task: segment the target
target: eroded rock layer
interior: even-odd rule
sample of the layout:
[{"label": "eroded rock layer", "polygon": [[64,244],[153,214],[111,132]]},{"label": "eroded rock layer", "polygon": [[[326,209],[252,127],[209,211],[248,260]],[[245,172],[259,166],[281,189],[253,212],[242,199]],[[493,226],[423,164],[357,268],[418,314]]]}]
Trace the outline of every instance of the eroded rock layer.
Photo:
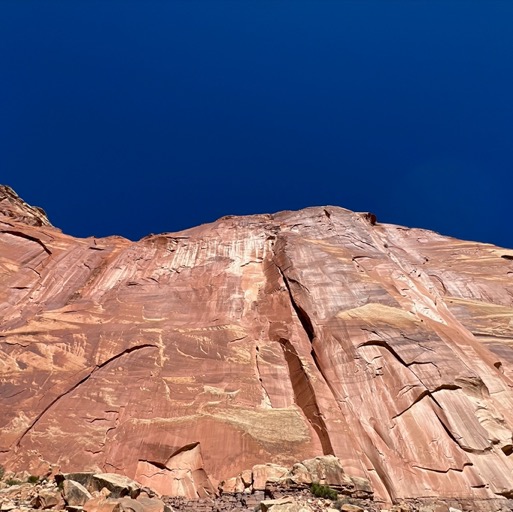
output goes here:
[{"label": "eroded rock layer", "polygon": [[28,206],[9,189],[0,188],[0,461],[6,468],[44,471],[53,463],[63,471],[89,470],[121,473],[165,494],[202,496],[217,488],[218,483],[260,463],[290,464],[322,454],[336,454],[348,475],[370,479],[376,496],[386,501],[434,496],[481,500],[513,496],[513,251],[485,244],[456,240],[428,231],[377,223],[375,217],[329,206],[268,215],[222,218],[216,222],[177,233],[154,234],[135,243],[119,237],[76,239],[52,227],[41,210]]}]

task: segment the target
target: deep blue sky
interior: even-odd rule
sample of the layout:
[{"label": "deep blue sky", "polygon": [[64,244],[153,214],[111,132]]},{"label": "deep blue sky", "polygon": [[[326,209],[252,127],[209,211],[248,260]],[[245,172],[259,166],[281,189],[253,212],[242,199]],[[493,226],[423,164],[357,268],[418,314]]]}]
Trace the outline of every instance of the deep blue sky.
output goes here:
[{"label": "deep blue sky", "polygon": [[76,236],[120,234],[135,240],[151,232],[175,231],[231,214],[260,213],[329,204],[376,213],[380,221],[429,228],[450,235],[512,247],[513,135],[513,1],[397,0],[289,0],[182,0],[83,0],[0,0],[0,182],[12,186],[27,202],[44,207],[55,225]]}]

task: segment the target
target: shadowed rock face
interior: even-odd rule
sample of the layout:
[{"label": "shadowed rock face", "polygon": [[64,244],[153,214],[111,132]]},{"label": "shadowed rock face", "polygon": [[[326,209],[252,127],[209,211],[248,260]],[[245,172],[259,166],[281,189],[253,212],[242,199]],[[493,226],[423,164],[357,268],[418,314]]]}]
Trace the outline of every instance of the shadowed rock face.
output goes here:
[{"label": "shadowed rock face", "polygon": [[429,231],[376,223],[375,218],[336,207],[310,208],[296,212],[228,218],[178,233],[149,236],[135,243],[119,237],[76,239],[52,227],[41,210],[28,206],[8,188],[0,188],[0,425],[0,463],[7,468],[41,472],[54,463],[64,471],[100,471],[120,473],[166,493],[199,496],[255,464],[270,462],[286,466],[322,454],[335,454],[348,475],[370,479],[377,497],[386,500],[437,496],[480,500],[513,495],[513,251],[485,244],[455,240]]}]

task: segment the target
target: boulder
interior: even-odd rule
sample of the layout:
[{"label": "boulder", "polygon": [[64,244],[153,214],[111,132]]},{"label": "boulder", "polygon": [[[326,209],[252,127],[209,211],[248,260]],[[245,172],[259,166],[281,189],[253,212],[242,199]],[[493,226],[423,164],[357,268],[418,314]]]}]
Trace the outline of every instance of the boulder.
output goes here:
[{"label": "boulder", "polygon": [[92,499],[91,493],[81,484],[73,480],[64,480],[63,484],[62,493],[65,501],[68,506],[74,506],[72,507],[83,506],[88,500]]},{"label": "boulder", "polygon": [[112,473],[97,473],[93,475],[91,486],[99,491],[104,488],[108,489],[110,492],[109,498],[118,498],[128,496],[132,498],[136,498],[140,492],[142,486],[138,483],[125,476]]},{"label": "boulder", "polygon": [[309,485],[314,482],[313,478],[311,474],[304,464],[299,462],[293,465],[292,468],[287,475],[287,478],[293,482],[299,484]]},{"label": "boulder", "polygon": [[249,488],[252,484],[253,479],[251,470],[246,470],[242,471],[240,476],[245,488]]},{"label": "boulder", "polygon": [[289,470],[285,467],[270,463],[266,464],[260,464],[253,466],[252,471],[253,490],[265,490],[266,486],[266,483],[277,483],[283,480],[287,477]]},{"label": "boulder", "polygon": [[79,483],[87,489],[93,489],[93,478],[95,474],[94,472],[74,472],[70,473],[58,473],[54,476],[57,483],[62,484],[66,480],[70,480]]},{"label": "boulder", "polygon": [[[299,472],[300,478],[304,478],[305,473],[301,466],[305,468],[309,481],[325,485],[331,485],[338,486],[345,489],[351,490],[355,488],[353,480],[347,475],[346,475],[339,459],[331,454],[326,456],[319,456],[311,459],[303,460],[295,469]],[[294,473],[292,473],[292,479],[294,479]]]},{"label": "boulder", "polygon": [[32,501],[33,507],[39,509],[63,509],[65,504],[61,492],[57,489],[53,490],[40,490],[36,495]]},{"label": "boulder", "polygon": [[361,498],[370,498],[373,494],[373,490],[370,483],[368,479],[357,477],[351,476],[349,477],[353,484],[355,490],[352,490],[352,494],[356,497]]},{"label": "boulder", "polygon": [[241,477],[237,476],[238,477],[233,477],[226,480],[221,483],[219,487],[222,493],[240,493],[244,492],[245,486],[243,481]]}]

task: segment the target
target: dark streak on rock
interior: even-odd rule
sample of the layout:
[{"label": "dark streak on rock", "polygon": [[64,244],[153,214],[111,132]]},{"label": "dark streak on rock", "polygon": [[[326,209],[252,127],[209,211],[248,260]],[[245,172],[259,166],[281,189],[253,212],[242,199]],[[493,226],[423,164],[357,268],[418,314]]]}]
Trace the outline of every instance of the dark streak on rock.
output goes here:
[{"label": "dark streak on rock", "polygon": [[14,230],[1,230],[0,232],[3,233],[9,234],[15,236],[34,242],[40,245],[48,255],[51,255],[52,253],[44,243],[39,239],[35,237],[29,235],[20,231]]},{"label": "dark streak on rock", "polygon": [[282,347],[286,362],[288,367],[290,379],[294,394],[295,402],[302,410],[318,437],[325,455],[334,454],[328,432],[319,407],[317,403],[314,390],[297,352],[290,341],[282,338],[279,341]]}]

